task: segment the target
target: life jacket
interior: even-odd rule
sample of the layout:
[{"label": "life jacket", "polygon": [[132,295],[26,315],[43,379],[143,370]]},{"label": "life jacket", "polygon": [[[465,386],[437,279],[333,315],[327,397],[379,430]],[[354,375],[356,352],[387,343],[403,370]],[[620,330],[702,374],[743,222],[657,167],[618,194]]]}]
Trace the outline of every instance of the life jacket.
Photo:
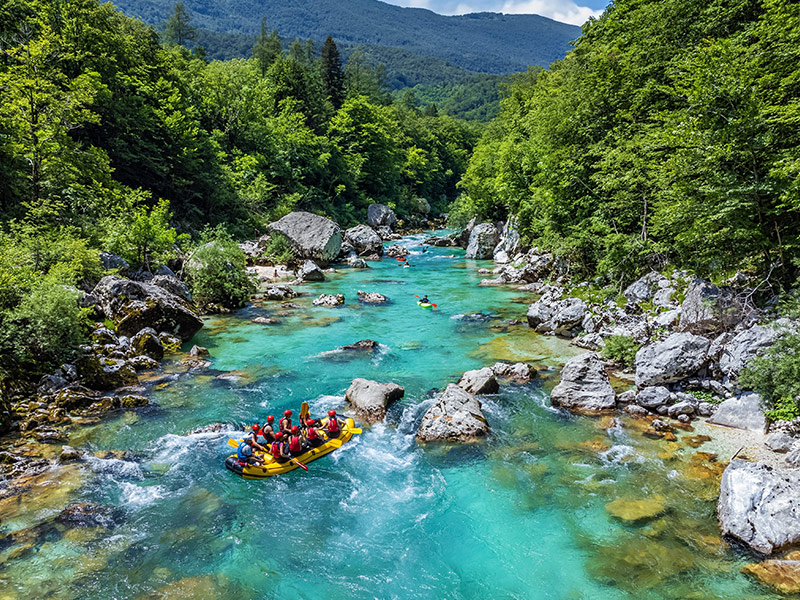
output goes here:
[{"label": "life jacket", "polygon": [[306,436],[309,440],[313,440],[318,438],[319,437],[317,432],[315,428],[313,427],[308,427],[306,431]]},{"label": "life jacket", "polygon": [[268,424],[264,424],[259,430],[259,434],[266,439],[269,440],[274,436],[274,432],[272,426]]},{"label": "life jacket", "polygon": [[293,453],[298,453],[302,451],[302,447],[299,436],[291,436],[289,444],[289,451]]},{"label": "life jacket", "polygon": [[272,443],[271,448],[271,455],[275,458],[280,458],[281,456],[280,447],[280,443],[276,441]]},{"label": "life jacket", "polygon": [[[248,462],[250,456],[252,456],[252,449],[247,442],[241,442],[237,449],[237,458],[240,464]],[[248,448],[249,452],[245,450]]]},{"label": "life jacket", "polygon": [[327,426],[328,431],[331,432],[338,432],[340,429],[338,421],[335,417],[330,417]]},{"label": "life jacket", "polygon": [[287,417],[283,417],[279,422],[279,430],[283,431],[286,430],[290,430],[291,428],[291,419]]}]

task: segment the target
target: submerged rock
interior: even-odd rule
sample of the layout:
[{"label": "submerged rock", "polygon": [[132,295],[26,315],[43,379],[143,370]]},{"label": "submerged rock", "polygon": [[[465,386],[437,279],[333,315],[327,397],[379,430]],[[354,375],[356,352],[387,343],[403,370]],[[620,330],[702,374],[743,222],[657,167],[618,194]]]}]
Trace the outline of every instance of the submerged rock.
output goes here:
[{"label": "submerged rock", "polygon": [[273,300],[284,301],[296,297],[297,293],[289,286],[284,284],[274,284],[266,287],[264,291],[264,298],[268,300]]},{"label": "submerged rock", "polygon": [[326,266],[338,256],[342,243],[342,232],[338,225],[333,221],[324,217],[303,211],[297,211],[289,214],[269,225],[268,229],[271,234],[279,234],[286,238],[291,246],[296,258],[301,259],[310,259],[322,266]]},{"label": "submerged rock", "polygon": [[663,502],[663,498],[651,499],[636,499],[619,498],[607,504],[606,509],[612,516],[624,521],[637,523],[651,519],[660,516],[666,511],[666,507]]},{"label": "submerged rock", "polygon": [[109,529],[115,527],[115,510],[105,506],[81,502],[70,505],[63,509],[56,518],[56,522],[72,527],[103,527]]},{"label": "submerged rock", "polygon": [[365,340],[361,340],[353,344],[346,345],[342,347],[343,350],[354,351],[373,351],[378,348],[380,344],[376,340],[366,339]]},{"label": "submerged rock", "polygon": [[379,293],[375,292],[366,292],[361,290],[357,290],[357,299],[361,302],[371,304],[378,304],[385,303],[389,300],[387,297]]},{"label": "submerged rock", "polygon": [[794,552],[782,560],[768,560],[758,563],[745,565],[742,569],[743,573],[754,578],[763,584],[768,586],[783,594],[800,594],[800,552]]},{"label": "submerged rock", "polygon": [[518,383],[526,383],[536,378],[537,374],[536,370],[531,366],[525,363],[519,362],[515,363],[497,362],[491,368],[496,377],[512,380]]},{"label": "submerged rock", "polygon": [[394,383],[381,383],[360,378],[353,380],[347,391],[345,396],[362,420],[372,423],[382,421],[390,404],[398,400],[404,396],[404,388]]},{"label": "submerged rock", "polygon": [[436,403],[424,414],[417,433],[417,439],[421,441],[443,441],[460,442],[471,441],[487,435],[490,431],[489,426],[482,412],[481,404],[479,400],[456,385],[449,384]]},{"label": "submerged rock", "polygon": [[800,542],[800,472],[774,470],[766,465],[734,459],[723,473],[718,504],[718,514],[723,534],[737,538],[758,552],[768,555],[782,548]]},{"label": "submerged rock", "polygon": [[608,378],[603,360],[595,353],[590,352],[574,357],[566,363],[561,373],[561,381],[553,390],[551,394],[551,404],[556,407],[561,407],[580,412],[597,412],[614,409],[616,405],[616,396]]},{"label": "submerged rock", "polygon": [[496,380],[492,369],[487,367],[482,369],[468,371],[464,373],[457,383],[457,385],[466,391],[471,394],[493,394],[499,392],[499,385]]}]

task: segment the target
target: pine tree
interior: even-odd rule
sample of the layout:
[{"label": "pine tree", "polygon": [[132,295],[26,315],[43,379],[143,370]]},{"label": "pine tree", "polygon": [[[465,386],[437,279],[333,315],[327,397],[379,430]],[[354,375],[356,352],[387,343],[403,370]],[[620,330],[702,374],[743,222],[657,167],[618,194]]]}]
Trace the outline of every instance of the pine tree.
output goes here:
[{"label": "pine tree", "polygon": [[261,32],[252,50],[253,56],[258,62],[263,76],[268,69],[283,52],[282,43],[276,29],[268,29],[266,23],[266,17],[263,17],[261,25]]},{"label": "pine tree", "polygon": [[179,0],[175,4],[173,12],[165,24],[164,35],[164,41],[168,44],[184,45],[184,43],[195,39],[198,31],[190,24],[191,18],[188,11],[183,3]]},{"label": "pine tree", "polygon": [[322,66],[323,70],[323,77],[328,97],[334,108],[338,110],[342,105],[344,97],[344,74],[340,55],[337,47],[331,36],[328,36],[324,43],[321,53]]}]

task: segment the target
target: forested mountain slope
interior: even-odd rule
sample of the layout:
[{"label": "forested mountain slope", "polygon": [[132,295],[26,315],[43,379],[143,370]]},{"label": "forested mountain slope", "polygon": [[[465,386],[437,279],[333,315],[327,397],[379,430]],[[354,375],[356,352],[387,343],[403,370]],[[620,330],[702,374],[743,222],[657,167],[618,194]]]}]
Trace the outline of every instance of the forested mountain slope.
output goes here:
[{"label": "forested mountain slope", "polygon": [[[563,57],[569,48],[569,43],[580,35],[580,28],[535,15],[504,15],[493,13],[482,13],[459,16],[442,16],[426,10],[397,7],[374,0],[350,0],[343,2],[336,0],[184,0],[194,25],[207,30],[224,34],[231,48],[237,48],[235,33],[255,37],[262,17],[266,17],[270,27],[277,28],[283,38],[323,40],[329,34],[342,46],[369,45],[397,48],[425,57],[440,58],[473,72],[501,74],[523,70],[530,65],[546,66],[552,61]],[[175,5],[173,0],[118,0],[114,3],[128,14],[152,24],[162,23]],[[250,47],[243,41],[238,46],[240,50]]]}]

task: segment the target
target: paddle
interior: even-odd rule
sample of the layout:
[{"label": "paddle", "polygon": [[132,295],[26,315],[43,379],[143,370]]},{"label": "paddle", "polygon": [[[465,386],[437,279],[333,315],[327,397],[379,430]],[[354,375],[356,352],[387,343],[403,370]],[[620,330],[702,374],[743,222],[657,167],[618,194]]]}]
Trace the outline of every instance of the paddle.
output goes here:
[{"label": "paddle", "polygon": [[[306,471],[309,471],[306,465],[300,462],[293,458],[288,459],[293,462]],[[228,442],[230,446],[238,448],[241,443],[229,437]]]},{"label": "paddle", "polygon": [[[435,309],[437,306],[438,305],[434,303],[430,303]],[[421,299],[421,297],[415,294],[414,295],[414,296],[420,299]]]},{"label": "paddle", "polygon": [[300,416],[299,417],[300,425],[302,426],[305,422],[305,421],[309,414],[309,407],[308,403],[304,401],[301,406]]},{"label": "paddle", "polygon": [[360,428],[351,428],[346,431],[348,431],[354,434],[360,434],[362,433],[362,429]]}]

